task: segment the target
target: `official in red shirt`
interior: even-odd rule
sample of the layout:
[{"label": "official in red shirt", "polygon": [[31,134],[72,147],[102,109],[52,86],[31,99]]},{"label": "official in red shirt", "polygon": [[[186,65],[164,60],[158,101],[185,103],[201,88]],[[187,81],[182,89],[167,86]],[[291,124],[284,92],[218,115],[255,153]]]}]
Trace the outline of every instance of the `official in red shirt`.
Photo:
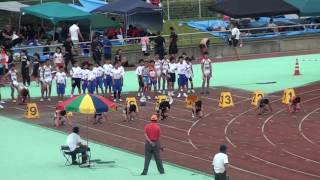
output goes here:
[{"label": "official in red shirt", "polygon": [[160,127],[157,123],[158,118],[157,115],[152,115],[151,118],[151,123],[145,125],[144,130],[146,139],[145,148],[145,159],[143,173],[142,171],[141,175],[147,175],[148,170],[150,161],[153,155],[156,162],[157,167],[160,174],[164,174],[164,170],[162,162],[160,155],[160,151],[161,147],[159,139],[160,139],[161,131]]}]

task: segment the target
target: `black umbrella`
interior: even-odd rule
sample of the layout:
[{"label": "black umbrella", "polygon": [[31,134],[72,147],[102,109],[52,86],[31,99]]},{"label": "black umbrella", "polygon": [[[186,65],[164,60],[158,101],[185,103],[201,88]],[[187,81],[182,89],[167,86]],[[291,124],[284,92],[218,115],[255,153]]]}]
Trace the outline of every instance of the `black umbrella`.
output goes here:
[{"label": "black umbrella", "polygon": [[291,14],[299,14],[299,10],[295,7],[288,3],[282,0],[224,0],[217,3],[210,7],[209,8],[210,10],[218,12],[222,14],[227,15],[234,18],[244,18],[249,17],[253,18],[258,17],[267,17],[280,15]]}]

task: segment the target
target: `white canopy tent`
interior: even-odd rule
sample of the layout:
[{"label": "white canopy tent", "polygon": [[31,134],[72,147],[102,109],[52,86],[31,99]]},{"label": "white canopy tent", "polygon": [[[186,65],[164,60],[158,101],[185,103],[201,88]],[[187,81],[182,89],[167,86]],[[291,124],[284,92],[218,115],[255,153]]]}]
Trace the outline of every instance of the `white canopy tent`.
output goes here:
[{"label": "white canopy tent", "polygon": [[9,1],[7,2],[0,2],[0,10],[8,11],[11,12],[15,12],[19,13],[20,12],[20,8],[24,7],[28,7],[30,5],[27,5],[20,3],[16,1]]}]

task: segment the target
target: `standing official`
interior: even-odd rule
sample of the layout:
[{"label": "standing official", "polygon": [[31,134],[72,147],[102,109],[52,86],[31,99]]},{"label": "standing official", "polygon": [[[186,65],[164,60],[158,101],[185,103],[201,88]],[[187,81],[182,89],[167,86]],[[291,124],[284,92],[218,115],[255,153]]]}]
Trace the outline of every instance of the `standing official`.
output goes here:
[{"label": "standing official", "polygon": [[228,179],[227,172],[227,168],[229,163],[227,154],[226,153],[227,147],[225,145],[221,145],[219,149],[220,151],[219,153],[215,154],[214,158],[212,163],[214,172],[214,179],[217,180],[226,180]]},{"label": "standing official", "polygon": [[161,148],[159,139],[160,139],[161,130],[159,125],[157,123],[158,118],[157,115],[152,115],[151,118],[151,123],[147,124],[144,128],[146,140],[145,147],[145,160],[143,172],[142,171],[141,175],[147,175],[148,170],[150,161],[153,155],[156,162],[157,167],[160,174],[164,174],[164,170],[161,158],[160,157],[160,150]]}]

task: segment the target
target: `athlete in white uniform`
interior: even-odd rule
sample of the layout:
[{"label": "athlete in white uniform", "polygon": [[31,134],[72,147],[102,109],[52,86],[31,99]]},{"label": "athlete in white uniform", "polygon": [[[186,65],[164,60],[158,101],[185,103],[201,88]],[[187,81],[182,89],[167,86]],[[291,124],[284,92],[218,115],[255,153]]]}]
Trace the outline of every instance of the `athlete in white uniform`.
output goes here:
[{"label": "athlete in white uniform", "polygon": [[177,96],[179,98],[183,94],[184,97],[187,97],[187,95],[185,91],[186,91],[186,85],[188,80],[186,76],[186,67],[187,65],[184,60],[182,56],[180,56],[179,59],[179,61],[176,65],[178,77],[178,84],[180,91]]},{"label": "athlete in white uniform", "polygon": [[159,55],[155,55],[154,60],[154,68],[156,72],[156,75],[157,79],[156,79],[158,84],[158,88],[157,88],[159,93],[161,93],[161,83],[162,67],[162,63],[160,59],[159,60]]},{"label": "athlete in white uniform", "polygon": [[139,95],[144,96],[143,91],[144,85],[143,81],[142,72],[144,68],[144,61],[145,60],[141,59],[139,60],[139,64],[136,69],[136,73],[138,81],[139,87],[138,91],[138,95],[136,96],[140,97],[141,96]]},{"label": "athlete in white uniform", "polygon": [[93,69],[93,71],[96,77],[96,94],[99,94],[99,87],[100,89],[102,94],[104,94],[103,82],[104,76],[104,68],[100,65],[98,64],[97,63]]},{"label": "athlete in white uniform", "polygon": [[125,75],[124,69],[121,65],[120,67],[120,62],[116,62],[114,69],[113,69],[111,74],[112,76],[113,87],[114,97],[114,101],[116,102],[117,100],[122,101],[121,97],[121,93],[123,85],[123,79],[124,73]]},{"label": "athlete in white uniform", "polygon": [[17,90],[17,94],[19,93],[18,90],[18,79],[19,75],[17,70],[16,69],[14,63],[11,68],[5,76],[6,77],[8,77],[9,75],[10,79],[11,95],[12,101],[15,102],[16,102],[16,99],[14,97],[14,91]]},{"label": "athlete in white uniform", "polygon": [[174,57],[170,57],[170,63],[168,65],[169,69],[168,67],[167,79],[168,78],[167,80],[168,84],[168,96],[174,96],[174,85],[176,81],[176,72],[177,68],[176,64],[177,65],[175,61],[176,61]]},{"label": "athlete in white uniform", "polygon": [[87,88],[88,90],[88,78],[90,71],[88,68],[88,66],[89,65],[85,64],[82,69],[81,73],[82,85],[82,91],[85,95]]},{"label": "athlete in white uniform", "polygon": [[[186,69],[185,73],[187,80],[187,85],[188,93],[192,93],[190,92],[194,93],[195,92],[193,88],[193,69],[191,59],[187,57],[186,60]],[[189,81],[190,83],[190,90],[189,87]]]},{"label": "athlete in white uniform", "polygon": [[52,74],[52,72],[53,74],[51,65],[49,65],[49,61],[46,61],[43,67],[43,71],[42,74],[39,75],[42,76],[43,81],[43,85],[42,86],[43,90],[42,95],[40,101],[43,101],[44,95],[45,92],[46,96],[46,97],[48,101],[51,101],[51,87],[53,78]]},{"label": "athlete in white uniform", "polygon": [[74,91],[74,90],[77,86],[78,90],[78,93],[80,96],[81,92],[81,84],[82,70],[79,66],[78,62],[76,61],[70,72],[70,74],[72,78],[72,84],[71,97],[73,97]]},{"label": "athlete in white uniform", "polygon": [[206,93],[209,94],[210,78],[211,80],[212,74],[211,60],[208,56],[208,55],[207,51],[205,54],[204,52],[204,56],[202,60],[201,61],[201,66],[203,77],[202,86],[202,90],[201,94],[204,94],[205,84],[207,84],[206,89]]},{"label": "athlete in white uniform", "polygon": [[65,93],[66,83],[67,77],[65,71],[64,73],[64,69],[63,66],[58,66],[60,67],[57,67],[59,71],[57,72],[55,76],[57,92],[59,98],[63,99],[63,97]]},{"label": "athlete in white uniform", "polygon": [[106,60],[104,66],[103,64],[104,74],[104,78],[105,94],[106,92],[107,94],[108,90],[111,95],[112,81],[111,73],[113,69],[113,65],[110,62],[110,60]]},{"label": "athlete in white uniform", "polygon": [[163,60],[160,60],[162,65],[161,67],[162,73],[161,78],[162,76],[162,88],[163,92],[161,93],[166,94],[166,85],[167,83],[167,88],[169,92],[169,88],[168,84],[169,86],[168,75],[169,65],[170,61],[167,54],[165,55]]}]

